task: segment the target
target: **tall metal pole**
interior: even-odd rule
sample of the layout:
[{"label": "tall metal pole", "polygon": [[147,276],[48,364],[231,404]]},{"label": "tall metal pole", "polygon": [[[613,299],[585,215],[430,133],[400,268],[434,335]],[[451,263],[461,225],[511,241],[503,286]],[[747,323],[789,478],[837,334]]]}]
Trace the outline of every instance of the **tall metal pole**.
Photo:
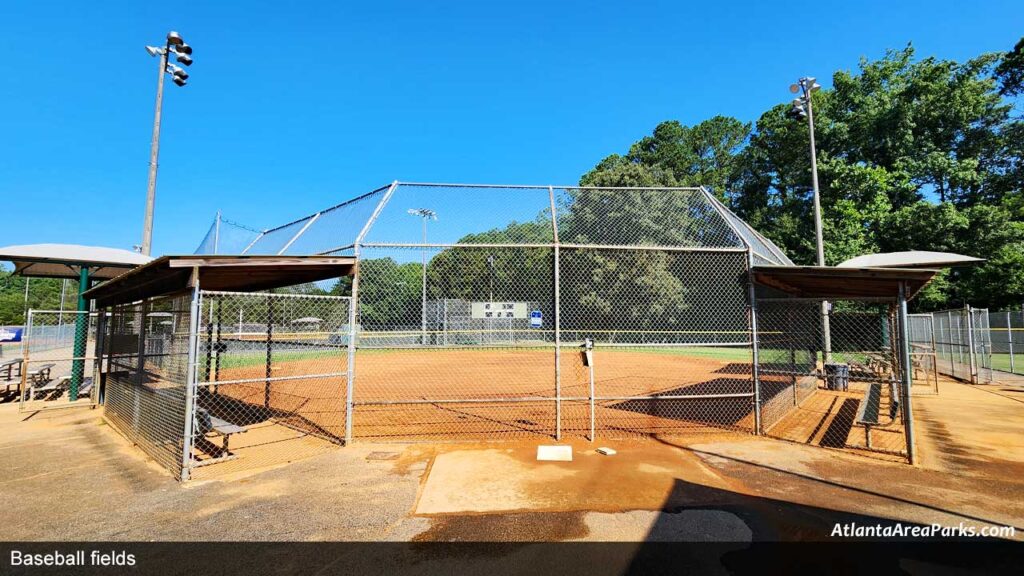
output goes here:
[{"label": "tall metal pole", "polygon": [[[811,87],[806,83],[802,83],[803,93],[805,99],[809,129],[810,152],[814,213],[817,259],[817,266],[825,266],[820,197],[816,157],[816,150]],[[824,356],[824,362],[829,363],[831,359],[831,343],[829,309],[828,301],[822,301],[821,308]]]},{"label": "tall metal pole", "polygon": [[902,366],[901,375],[901,397],[903,405],[903,420],[908,462],[913,465],[915,460],[914,447],[914,434],[911,398],[912,377],[909,348],[907,302],[907,289],[906,282],[900,282],[898,298],[898,317],[900,360]]},{"label": "tall metal pole", "polygon": [[[554,335],[555,355],[554,359],[555,383],[555,411],[556,415],[555,430],[555,440],[561,440],[561,425],[562,421],[561,398],[561,357],[560,270],[560,239],[553,186],[548,186],[554,246],[553,277]],[[594,441],[596,424],[596,413],[594,407],[594,380],[593,363],[589,361],[590,367],[590,402],[591,406],[590,423],[591,429],[590,440]]]},{"label": "tall metal pole", "polygon": [[27,324],[29,306],[28,302],[30,277],[26,276],[25,279],[25,284],[23,312],[23,323]]},{"label": "tall metal pole", "polygon": [[969,304],[965,304],[966,323],[967,331],[968,363],[970,374],[969,380],[973,384],[979,383],[978,372],[978,368],[976,360],[976,351],[974,333],[973,310]]},{"label": "tall metal pole", "polygon": [[1008,350],[1009,354],[1009,365],[1011,374],[1015,372],[1012,327],[1011,312],[1007,311],[1006,315],[1007,325]]},{"label": "tall metal pole", "polygon": [[167,69],[169,50],[165,47],[159,59],[158,79],[154,121],[151,145],[151,153],[149,165],[149,174],[143,235],[141,249],[142,255],[150,255],[151,251],[153,219],[158,162],[160,127],[162,108],[162,100],[165,74]]},{"label": "tall metal pole", "polygon": [[423,242],[424,246],[422,250],[421,258],[422,264],[422,287],[421,310],[421,344],[425,347],[427,343],[426,320],[426,309],[427,267],[427,250],[426,246],[427,240],[427,217],[423,215]]},{"label": "tall metal pole", "polygon": [[58,330],[57,337],[59,342],[63,343],[64,330],[63,313],[66,290],[68,279],[64,278],[62,282],[61,297],[59,309],[58,324]]},{"label": "tall metal pole", "polygon": [[758,314],[756,292],[753,277],[753,252],[748,250],[747,255],[748,277],[748,296],[749,300],[748,319],[751,338],[751,346],[753,397],[754,435],[763,435],[761,413],[761,395]]}]

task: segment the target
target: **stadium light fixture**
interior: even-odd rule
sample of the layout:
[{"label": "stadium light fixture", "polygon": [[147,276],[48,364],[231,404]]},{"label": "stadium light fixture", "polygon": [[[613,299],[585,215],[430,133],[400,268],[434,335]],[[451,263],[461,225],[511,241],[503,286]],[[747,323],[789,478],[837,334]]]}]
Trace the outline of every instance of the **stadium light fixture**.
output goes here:
[{"label": "stadium light fixture", "polygon": [[173,83],[180,87],[186,86],[189,75],[180,67],[168,61],[171,54],[176,55],[176,61],[187,66],[192,65],[192,47],[185,43],[179,32],[171,31],[166,36],[166,40],[163,47],[145,45],[146,52],[152,57],[159,57],[159,70],[149,169],[149,175],[142,241],[139,251],[146,256],[151,254],[153,219],[159,149],[159,142],[164,80],[165,75],[171,75]]},{"label": "stadium light fixture", "polygon": [[[797,83],[790,86],[790,92],[800,94],[793,101],[789,116],[808,121],[813,196],[814,220],[818,266],[825,266],[820,195],[817,168],[812,99],[812,93],[821,89],[821,85],[817,83],[814,77],[807,76],[799,79]],[[827,363],[831,361],[831,341],[829,311],[830,307],[828,302],[823,301],[821,310],[824,360]]]}]

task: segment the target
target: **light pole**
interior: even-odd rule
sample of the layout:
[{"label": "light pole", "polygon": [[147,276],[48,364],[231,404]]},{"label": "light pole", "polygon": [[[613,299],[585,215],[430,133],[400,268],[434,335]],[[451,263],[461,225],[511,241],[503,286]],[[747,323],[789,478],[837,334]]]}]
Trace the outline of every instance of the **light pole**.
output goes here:
[{"label": "light pole", "polygon": [[[808,120],[813,198],[817,259],[817,266],[825,266],[820,198],[817,168],[814,123],[813,118],[812,93],[821,88],[814,77],[804,77],[799,79],[797,84],[790,85],[790,92],[799,95],[792,103],[790,114],[795,117]],[[822,301],[821,308],[824,356],[824,363],[831,362],[831,341],[829,311],[830,306],[827,301]]]},{"label": "light pole", "polygon": [[151,254],[152,232],[159,148],[159,141],[164,79],[164,74],[170,74],[174,83],[179,86],[186,86],[189,75],[177,65],[168,62],[170,55],[175,55],[176,61],[189,67],[192,62],[192,47],[186,44],[177,32],[172,31],[167,34],[165,47],[146,46],[146,51],[153,57],[159,57],[159,68],[154,122],[151,145],[151,153],[149,165],[149,174],[142,244],[139,251],[146,256]]},{"label": "light pole", "polygon": [[493,303],[494,299],[493,295],[494,279],[494,258],[493,254],[489,254],[487,260],[489,271],[489,301]]},{"label": "light pole", "polygon": [[421,258],[422,262],[422,291],[421,314],[421,345],[425,346],[427,342],[426,317],[426,298],[427,276],[427,224],[428,220],[437,220],[436,212],[430,209],[424,208],[411,208],[406,211],[410,214],[422,218],[422,238],[423,246]]}]

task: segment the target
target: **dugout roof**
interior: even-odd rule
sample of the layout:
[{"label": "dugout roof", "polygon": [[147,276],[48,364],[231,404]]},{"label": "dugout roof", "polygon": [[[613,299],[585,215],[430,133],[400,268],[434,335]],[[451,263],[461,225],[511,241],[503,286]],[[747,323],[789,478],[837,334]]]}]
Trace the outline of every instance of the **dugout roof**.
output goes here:
[{"label": "dugout roof", "polygon": [[753,271],[754,282],[799,297],[832,299],[885,298],[895,299],[898,295],[900,282],[905,282],[908,288],[907,299],[912,298],[937,274],[938,270],[893,268],[850,268],[803,266],[754,266]]},{"label": "dugout roof", "polygon": [[355,258],[340,256],[265,256],[199,255],[193,256],[163,256],[84,292],[86,298],[96,300],[97,307],[106,307],[179,292],[194,286],[194,277],[203,290],[220,291],[254,292],[352,275],[355,265]]}]

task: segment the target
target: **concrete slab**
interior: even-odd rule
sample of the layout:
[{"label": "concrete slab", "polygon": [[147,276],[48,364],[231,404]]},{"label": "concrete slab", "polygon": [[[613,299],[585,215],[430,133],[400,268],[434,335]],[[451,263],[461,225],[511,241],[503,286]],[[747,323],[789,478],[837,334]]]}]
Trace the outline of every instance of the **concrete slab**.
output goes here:
[{"label": "concrete slab", "polygon": [[657,510],[662,508],[679,478],[722,481],[696,457],[677,450],[668,450],[656,443],[637,441],[617,445],[618,456],[610,458],[597,454],[586,442],[577,447],[575,460],[571,462],[536,462],[530,446],[456,450],[442,453],[435,458],[416,508],[416,514],[448,514],[530,510],[589,511],[615,511],[639,509]]}]

